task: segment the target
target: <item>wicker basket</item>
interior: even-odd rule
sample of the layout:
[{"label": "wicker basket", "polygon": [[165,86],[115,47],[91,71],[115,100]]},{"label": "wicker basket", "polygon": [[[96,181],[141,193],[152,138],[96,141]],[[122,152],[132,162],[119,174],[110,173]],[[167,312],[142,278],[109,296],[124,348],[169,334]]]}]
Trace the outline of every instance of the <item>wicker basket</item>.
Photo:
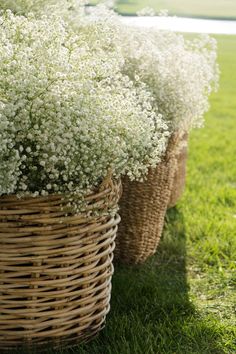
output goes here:
[{"label": "wicker basket", "polygon": [[164,220],[172,188],[173,180],[176,168],[176,153],[175,153],[178,137],[173,135],[170,140],[165,156],[156,169],[150,170],[147,179],[144,183],[138,182],[131,182],[128,178],[124,178],[122,182],[123,186],[123,193],[120,204],[121,223],[120,223],[116,242],[115,259],[120,262],[128,264],[135,264],[142,263],[150,256],[155,253],[157,247],[163,230]]},{"label": "wicker basket", "polygon": [[174,207],[177,203],[181,197],[183,193],[185,188],[186,178],[186,166],[187,162],[188,144],[188,135],[186,132],[185,134],[179,135],[179,148],[177,154],[177,165],[176,172],[174,178],[173,186],[171,194],[169,203],[168,208]]},{"label": "wicker basket", "polygon": [[[109,208],[117,204],[120,194],[120,183],[115,183],[111,181],[106,183],[95,193],[86,198],[88,202],[87,210],[79,215],[64,211],[62,197],[58,196],[18,199],[14,196],[4,196],[0,198],[0,352],[4,349],[19,346],[35,346],[44,348],[45,343],[55,347],[63,343],[72,344],[88,339],[93,336],[103,327],[105,318],[109,310],[111,286],[111,278],[113,271],[112,260],[117,227],[120,217],[109,215]],[[88,211],[95,210],[100,212],[93,213],[88,216]]]}]

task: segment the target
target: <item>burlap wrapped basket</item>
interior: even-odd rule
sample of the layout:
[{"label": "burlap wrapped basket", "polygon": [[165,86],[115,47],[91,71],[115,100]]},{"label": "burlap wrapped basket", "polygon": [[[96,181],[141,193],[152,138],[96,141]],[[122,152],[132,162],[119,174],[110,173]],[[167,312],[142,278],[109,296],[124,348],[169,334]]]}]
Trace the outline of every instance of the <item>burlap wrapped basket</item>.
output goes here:
[{"label": "burlap wrapped basket", "polygon": [[86,197],[87,203],[86,210],[77,215],[67,210],[64,199],[58,195],[43,197],[18,199],[14,196],[0,196],[0,352],[7,348],[14,348],[18,346],[44,348],[45,343],[55,347],[63,343],[74,344],[92,337],[103,327],[105,318],[110,306],[111,280],[113,269],[112,262],[117,228],[120,218],[110,213],[110,209],[118,203],[121,187],[120,183],[106,180],[98,191]]},{"label": "burlap wrapped basket", "polygon": [[178,144],[178,135],[173,135],[170,139],[166,153],[162,160],[155,169],[151,169],[148,174],[147,178],[143,183],[134,181],[131,182],[126,176],[122,181],[123,189],[123,194],[120,203],[120,208],[121,222],[119,226],[118,235],[116,241],[115,257],[116,261],[128,264],[134,264],[143,263],[147,258],[155,253],[161,236],[164,224],[164,219],[170,198],[176,167],[176,148]]},{"label": "burlap wrapped basket", "polygon": [[188,150],[188,133],[179,133],[179,147],[177,150],[176,158],[177,160],[177,166],[174,178],[173,185],[172,189],[169,203],[168,208],[174,207],[177,203],[181,197],[183,193],[185,188],[186,178],[186,169]]}]

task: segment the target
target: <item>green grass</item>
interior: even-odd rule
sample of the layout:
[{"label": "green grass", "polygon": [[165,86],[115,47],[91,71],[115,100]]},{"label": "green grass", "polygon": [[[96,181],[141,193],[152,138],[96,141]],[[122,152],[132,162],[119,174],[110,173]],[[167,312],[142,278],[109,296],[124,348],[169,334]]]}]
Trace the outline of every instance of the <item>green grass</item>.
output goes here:
[{"label": "green grass", "polygon": [[[181,16],[217,18],[236,19],[236,0],[117,0],[116,3],[117,9],[120,13],[125,14],[134,14],[138,11],[145,7],[151,7],[157,11],[159,11],[162,9],[168,9],[171,15],[176,15]],[[90,0],[90,3],[93,4],[100,2],[102,0]]]},{"label": "green grass", "polygon": [[193,132],[190,139],[187,186],[183,197],[178,206],[169,211],[166,220],[165,231],[158,252],[145,265],[133,267],[116,267],[113,282],[111,309],[105,328],[98,337],[89,343],[66,350],[54,351],[50,353],[105,354],[231,354],[236,352],[236,337],[234,307],[236,303],[235,292],[236,228],[236,78],[236,37],[219,36],[219,60],[222,72],[219,92],[211,98],[211,111],[207,114],[205,128]]}]

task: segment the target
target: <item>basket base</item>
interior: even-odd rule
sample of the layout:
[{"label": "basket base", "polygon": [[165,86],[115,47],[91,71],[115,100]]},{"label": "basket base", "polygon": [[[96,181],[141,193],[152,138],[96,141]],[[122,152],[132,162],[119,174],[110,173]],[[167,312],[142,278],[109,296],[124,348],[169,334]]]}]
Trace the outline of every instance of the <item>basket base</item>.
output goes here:
[{"label": "basket base", "polygon": [[95,339],[104,328],[105,326],[105,319],[103,324],[95,330],[88,331],[84,335],[80,335],[69,338],[60,339],[56,341],[46,341],[43,343],[33,344],[29,342],[24,342],[23,341],[21,345],[15,346],[16,345],[10,346],[8,342],[5,347],[1,347],[1,354],[28,354],[49,353],[47,354],[55,353],[55,350],[68,349],[68,350],[74,348],[79,346],[77,345],[85,344]]}]

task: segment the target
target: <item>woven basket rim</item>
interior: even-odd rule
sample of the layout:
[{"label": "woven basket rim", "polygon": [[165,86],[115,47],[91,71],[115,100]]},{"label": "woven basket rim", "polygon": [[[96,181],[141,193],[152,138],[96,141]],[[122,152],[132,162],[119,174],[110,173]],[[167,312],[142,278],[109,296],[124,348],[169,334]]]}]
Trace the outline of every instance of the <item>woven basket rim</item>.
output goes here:
[{"label": "woven basket rim", "polygon": [[[31,201],[36,200],[39,202],[51,201],[66,200],[70,197],[82,197],[82,194],[71,193],[67,192],[69,193],[52,193],[45,196],[41,195],[34,196],[29,194],[30,195],[21,195],[17,193],[5,194],[0,195],[0,199],[8,201],[15,201],[15,200],[24,202],[27,201]],[[98,186],[94,187],[94,190],[85,195],[84,200],[89,201],[102,197],[110,193],[112,188],[115,185],[120,187],[121,186],[121,182],[120,178],[115,178],[112,176],[108,176],[110,177],[105,177],[105,178]]]}]

